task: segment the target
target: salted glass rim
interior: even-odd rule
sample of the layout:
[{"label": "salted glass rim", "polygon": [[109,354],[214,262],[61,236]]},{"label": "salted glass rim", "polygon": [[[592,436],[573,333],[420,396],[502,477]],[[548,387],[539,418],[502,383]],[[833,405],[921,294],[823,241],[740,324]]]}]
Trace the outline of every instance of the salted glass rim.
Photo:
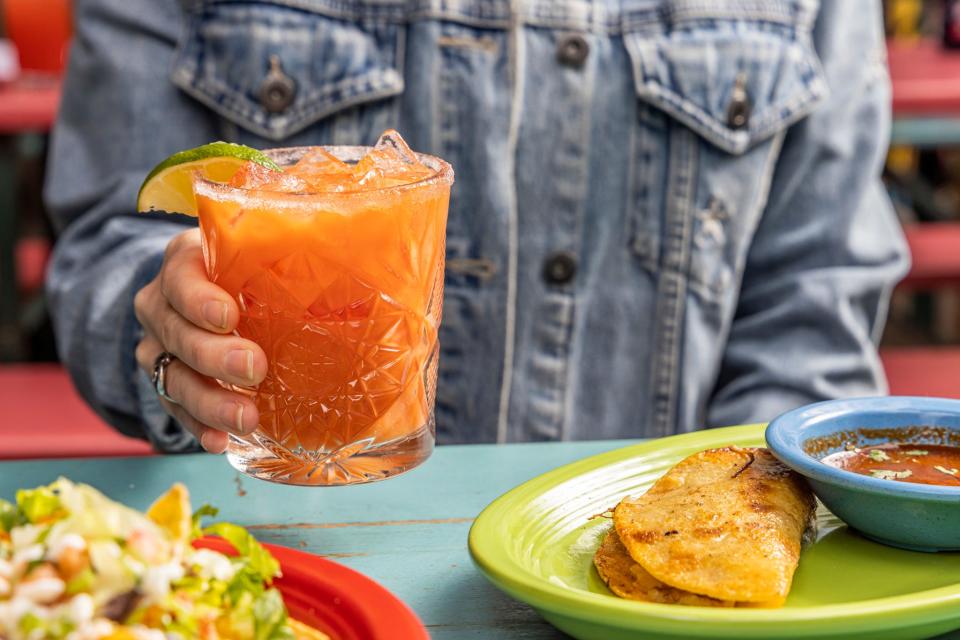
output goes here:
[{"label": "salted glass rim", "polygon": [[[411,182],[383,187],[337,191],[321,191],[304,193],[288,192],[257,188],[247,188],[231,185],[206,178],[198,171],[194,172],[193,179],[194,187],[209,190],[221,197],[232,195],[245,198],[262,197],[303,200],[314,199],[328,199],[342,197],[354,198],[365,195],[384,194],[422,188],[434,183],[452,185],[454,178],[454,172],[451,165],[439,157],[414,151],[418,160],[433,171],[430,175]],[[269,149],[261,151],[282,168],[292,165],[309,150],[320,148],[334,155],[345,162],[357,161],[374,148],[370,146],[350,145],[305,145]],[[295,158],[285,163],[281,161],[286,158]]]}]

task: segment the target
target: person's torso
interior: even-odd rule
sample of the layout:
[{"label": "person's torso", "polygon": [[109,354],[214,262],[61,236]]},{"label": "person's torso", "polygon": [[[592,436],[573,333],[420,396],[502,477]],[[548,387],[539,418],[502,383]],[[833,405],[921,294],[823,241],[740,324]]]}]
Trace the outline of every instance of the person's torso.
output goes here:
[{"label": "person's torso", "polygon": [[188,21],[176,57],[173,82],[219,117],[223,138],[258,147],[310,144],[370,144],[387,128],[397,128],[415,149],[443,157],[457,170],[447,234],[447,263],[436,415],[439,441],[451,442],[659,436],[700,426],[715,382],[749,244],[761,214],[786,127],[811,111],[827,89],[809,36],[818,9],[814,1],[673,0],[281,0],[250,2],[185,0]]}]

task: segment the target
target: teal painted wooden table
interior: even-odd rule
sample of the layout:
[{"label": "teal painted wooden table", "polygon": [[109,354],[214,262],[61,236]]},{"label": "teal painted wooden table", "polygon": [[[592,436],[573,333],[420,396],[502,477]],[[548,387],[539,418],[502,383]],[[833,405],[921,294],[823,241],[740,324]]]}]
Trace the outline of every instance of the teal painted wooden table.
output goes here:
[{"label": "teal painted wooden table", "polygon": [[61,475],[93,485],[113,498],[143,510],[176,479],[188,485],[195,505],[207,503],[220,507],[220,518],[248,526],[263,540],[331,558],[376,579],[411,606],[427,626],[434,640],[558,640],[567,637],[545,624],[532,609],[501,594],[474,567],[467,552],[467,534],[473,518],[494,498],[526,480],[568,462],[629,444],[625,441],[456,446],[440,447],[424,465],[395,479],[369,485],[324,489],[280,486],[248,478],[235,472],[224,458],[204,455],[146,458],[0,462],[0,497],[11,499],[17,488],[47,484]]}]

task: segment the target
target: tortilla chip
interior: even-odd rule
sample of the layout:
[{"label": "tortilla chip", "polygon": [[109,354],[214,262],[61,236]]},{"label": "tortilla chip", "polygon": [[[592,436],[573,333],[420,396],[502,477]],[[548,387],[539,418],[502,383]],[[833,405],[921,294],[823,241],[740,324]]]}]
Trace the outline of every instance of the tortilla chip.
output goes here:
[{"label": "tortilla chip", "polygon": [[188,541],[192,531],[192,512],[189,493],[188,489],[181,483],[175,483],[166,493],[158,498],[149,508],[146,513],[147,518],[152,521],[169,534],[171,538],[177,541]]},{"label": "tortilla chip", "polygon": [[296,640],[331,640],[329,636],[316,629],[296,620],[292,618],[288,618],[288,625],[294,633]]}]

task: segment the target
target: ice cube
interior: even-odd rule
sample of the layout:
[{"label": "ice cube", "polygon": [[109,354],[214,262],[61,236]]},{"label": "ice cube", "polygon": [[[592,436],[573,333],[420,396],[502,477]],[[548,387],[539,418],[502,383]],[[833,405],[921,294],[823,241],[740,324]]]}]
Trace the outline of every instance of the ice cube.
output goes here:
[{"label": "ice cube", "polygon": [[352,167],[321,147],[314,147],[309,150],[298,162],[287,170],[288,174],[297,176],[308,184],[311,192],[341,191],[356,187]]},{"label": "ice cube", "polygon": [[326,174],[342,174],[351,172],[351,167],[328,151],[321,147],[312,147],[304,154],[298,162],[287,170],[291,174],[303,176],[303,175]]},{"label": "ice cube", "polygon": [[387,130],[380,137],[374,148],[363,157],[354,168],[354,174],[359,184],[368,187],[379,188],[414,182],[432,175],[432,170],[421,162],[396,130]]},{"label": "ice cube", "polygon": [[248,162],[235,172],[228,184],[234,187],[286,193],[296,193],[306,191],[307,183],[300,178],[283,171],[274,170],[254,162]]},{"label": "ice cube", "polygon": [[399,133],[396,130],[390,129],[382,133],[374,147],[373,151],[378,152],[394,161],[398,161],[408,165],[419,166],[425,168],[419,161],[416,156]]}]

